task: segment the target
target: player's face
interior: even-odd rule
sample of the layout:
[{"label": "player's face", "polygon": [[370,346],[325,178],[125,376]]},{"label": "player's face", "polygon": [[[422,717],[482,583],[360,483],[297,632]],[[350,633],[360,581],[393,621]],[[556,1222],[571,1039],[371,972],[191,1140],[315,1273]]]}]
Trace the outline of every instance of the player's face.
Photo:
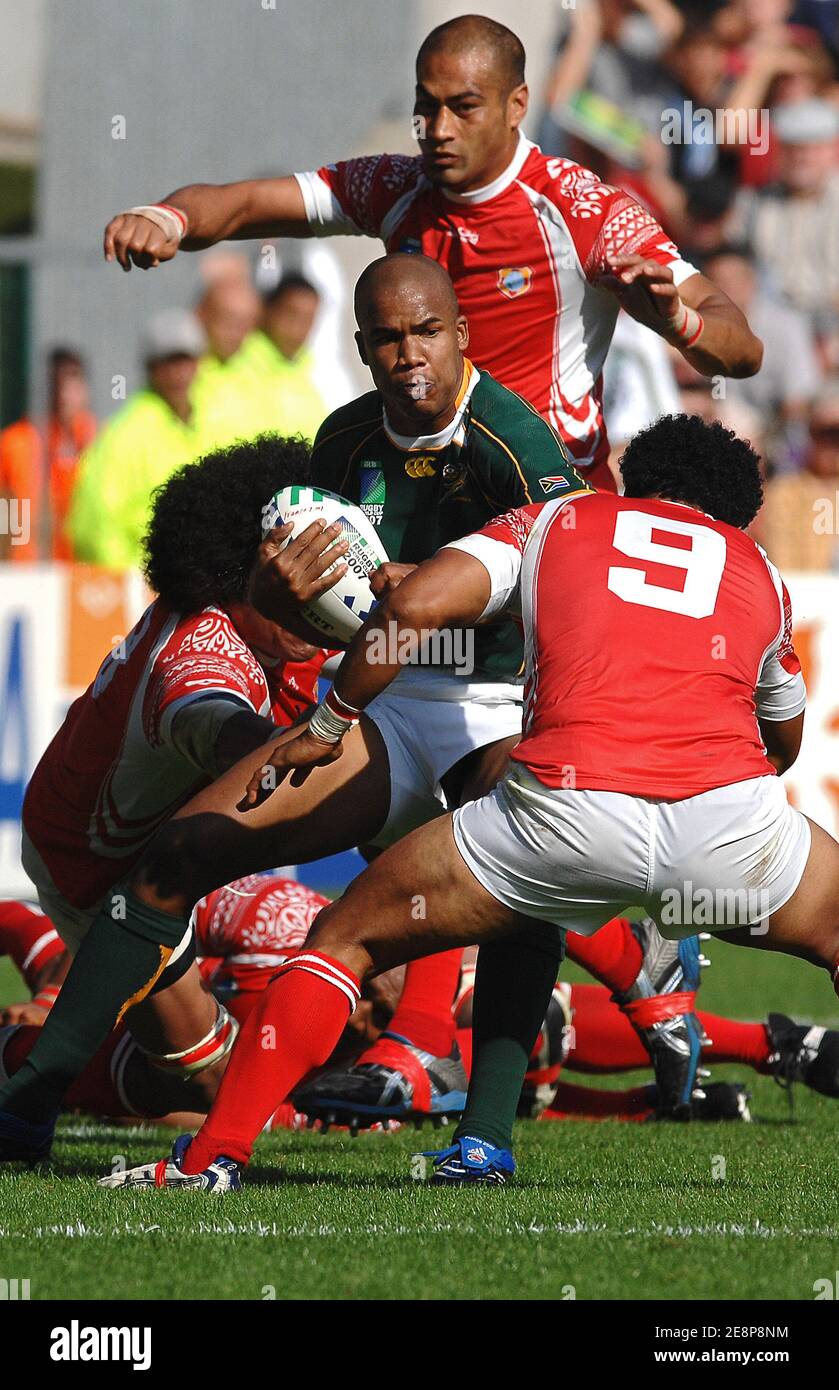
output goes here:
[{"label": "player's face", "polygon": [[432,54],[425,61],[418,77],[414,107],[415,128],[427,176],[435,185],[461,192],[483,187],[503,172],[513,155],[518,127],[527,109],[527,89],[524,85],[505,91],[486,56],[477,51],[469,55]]},{"label": "player's face", "polygon": [[431,433],[444,427],[453,417],[463,372],[462,354],[468,344],[468,329],[464,317],[453,313],[448,303],[437,302],[439,297],[419,286],[382,284],[371,295],[357,339],[361,358],[368,365],[394,426],[404,426],[404,432]]}]

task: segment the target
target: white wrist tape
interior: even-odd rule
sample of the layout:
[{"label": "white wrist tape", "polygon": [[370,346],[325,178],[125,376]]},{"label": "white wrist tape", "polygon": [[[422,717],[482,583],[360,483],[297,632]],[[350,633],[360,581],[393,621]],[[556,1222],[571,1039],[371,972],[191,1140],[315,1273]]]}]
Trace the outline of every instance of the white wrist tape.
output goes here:
[{"label": "white wrist tape", "polygon": [[704,329],[704,321],[700,313],[687,305],[682,304],[682,314],[678,320],[673,323],[672,330],[677,345],[681,347],[692,347],[696,344]]},{"label": "white wrist tape", "polygon": [[308,724],[310,732],[318,738],[335,744],[358,722],[360,712],[347,704],[336,695],[333,687],[314,712]]},{"label": "white wrist tape", "polygon": [[166,204],[136,206],[128,209],[121,215],[140,215],[151,221],[162,231],[168,240],[174,240],[179,243],[186,234],[188,227],[188,220],[186,214],[170,205]]}]

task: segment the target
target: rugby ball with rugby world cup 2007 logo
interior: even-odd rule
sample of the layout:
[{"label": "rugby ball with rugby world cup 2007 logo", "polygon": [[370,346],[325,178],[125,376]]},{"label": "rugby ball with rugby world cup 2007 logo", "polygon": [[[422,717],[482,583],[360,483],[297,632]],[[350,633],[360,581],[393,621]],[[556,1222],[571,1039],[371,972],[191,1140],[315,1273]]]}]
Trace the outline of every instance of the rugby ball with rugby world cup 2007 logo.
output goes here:
[{"label": "rugby ball with rugby world cup 2007 logo", "polygon": [[302,614],[311,627],[323,634],[326,644],[331,639],[348,642],[363,624],[376,602],[369,583],[369,575],[389,558],[374,528],[359,507],[337,494],[307,485],[293,485],[278,491],[263,510],[263,536],[276,527],[292,522],[294,530],[284,543],[283,548],[304,531],[314,521],[321,518],[328,524],[340,522],[343,538],[349,542],[349,549],[335,561],[347,563],[347,571],[334,587],[300,609]]}]

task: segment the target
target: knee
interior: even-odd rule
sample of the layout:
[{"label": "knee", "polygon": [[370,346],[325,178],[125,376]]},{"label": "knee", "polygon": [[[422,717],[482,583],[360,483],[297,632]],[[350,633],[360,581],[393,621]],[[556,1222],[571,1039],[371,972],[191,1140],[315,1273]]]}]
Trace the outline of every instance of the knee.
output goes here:
[{"label": "knee", "polygon": [[349,969],[361,980],[377,968],[374,945],[364,939],[363,931],[350,922],[346,914],[337,911],[334,904],[321,910],[310,928],[303,950],[313,950],[318,951],[338,961]]},{"label": "knee", "polygon": [[168,822],[153,837],[132,874],[129,883],[132,892],[147,905],[171,912],[186,913],[202,894],[197,888],[198,881],[207,874],[206,845],[199,844],[200,838],[190,818]]}]

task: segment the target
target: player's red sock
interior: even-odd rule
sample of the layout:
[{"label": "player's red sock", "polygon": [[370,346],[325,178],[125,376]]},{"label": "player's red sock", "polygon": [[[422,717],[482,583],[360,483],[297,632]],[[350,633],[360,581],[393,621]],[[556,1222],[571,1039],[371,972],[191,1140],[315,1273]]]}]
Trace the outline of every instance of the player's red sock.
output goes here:
[{"label": "player's red sock", "polygon": [[341,963],[317,951],[305,951],[283,965],[243,1025],[208,1118],[188,1149],[182,1168],[191,1175],[202,1171],[220,1154],[246,1164],[250,1157],[253,1143],[275,1110],[304,1075],[327,1061],[360,997],[359,979]]},{"label": "player's red sock", "polygon": [[411,962],[407,968],[402,996],[387,1030],[405,1036],[412,1044],[438,1057],[447,1057],[451,1051],[455,1036],[455,1023],[452,1012],[452,1006],[459,978],[462,949],[453,949]]},{"label": "player's red sock", "polygon": [[631,929],[629,921],[624,918],[615,918],[608,922],[592,936],[588,937],[569,932],[566,941],[566,951],[568,958],[583,966],[601,983],[614,992],[627,992],[636,979],[643,960],[643,952]]},{"label": "player's red sock", "polygon": [[703,1045],[702,1054],[703,1062],[710,1060],[717,1062],[739,1062],[750,1066],[759,1071],[769,1072],[767,1063],[772,1051],[766,1027],[761,1023],[742,1022],[700,1011],[697,1016],[705,1033],[710,1038],[710,1043]]},{"label": "player's red sock", "polygon": [[16,901],[0,902],[0,955],[9,955],[31,989],[38,974],[49,961],[63,952],[64,946],[51,920],[42,913]]},{"label": "player's red sock", "polygon": [[573,1044],[566,1062],[567,1069],[583,1072],[609,1072],[649,1067],[649,1056],[633,1027],[619,1007],[613,1001],[608,990],[602,986],[573,984],[571,992],[571,1007],[573,1011]]},{"label": "player's red sock", "polygon": [[577,1086],[560,1081],[554,1102],[543,1114],[542,1119],[555,1120],[570,1118],[597,1120],[610,1118],[629,1121],[644,1121],[656,1112],[650,1102],[651,1087],[634,1088],[624,1091],[609,1091]]},{"label": "player's red sock", "polygon": [[[634,1030],[618,1006],[613,1003],[607,990],[597,986],[574,984],[571,994],[571,1006],[574,1012],[574,1045],[565,1064],[569,1069],[584,1072],[612,1072],[648,1066],[648,1057]],[[703,1061],[744,1063],[760,1071],[766,1071],[771,1048],[765,1024],[743,1022],[700,1011],[698,1018],[711,1043],[703,1046]]]}]

